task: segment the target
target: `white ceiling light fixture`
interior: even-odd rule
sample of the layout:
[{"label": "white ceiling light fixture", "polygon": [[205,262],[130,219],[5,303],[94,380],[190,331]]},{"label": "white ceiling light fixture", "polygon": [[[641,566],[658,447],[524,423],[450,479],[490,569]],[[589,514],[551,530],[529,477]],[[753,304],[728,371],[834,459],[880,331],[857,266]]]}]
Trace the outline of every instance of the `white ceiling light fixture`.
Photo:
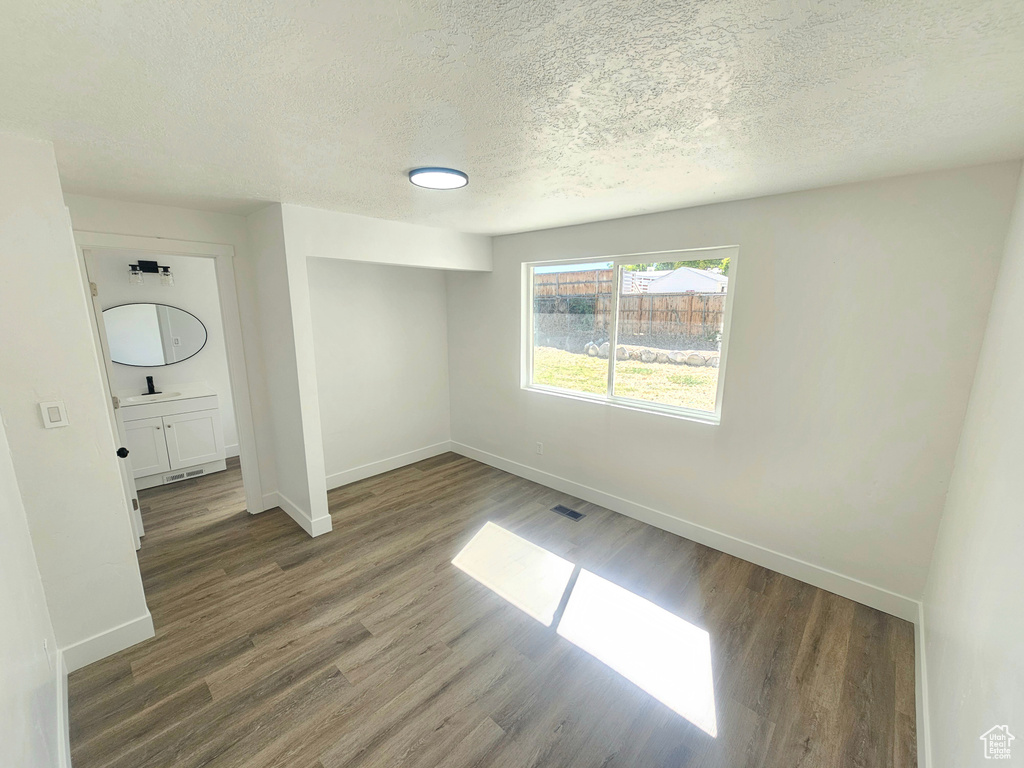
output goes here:
[{"label": "white ceiling light fixture", "polygon": [[440,167],[422,167],[411,170],[408,175],[411,183],[422,188],[438,190],[458,189],[469,184],[469,178],[467,174],[455,169]]}]

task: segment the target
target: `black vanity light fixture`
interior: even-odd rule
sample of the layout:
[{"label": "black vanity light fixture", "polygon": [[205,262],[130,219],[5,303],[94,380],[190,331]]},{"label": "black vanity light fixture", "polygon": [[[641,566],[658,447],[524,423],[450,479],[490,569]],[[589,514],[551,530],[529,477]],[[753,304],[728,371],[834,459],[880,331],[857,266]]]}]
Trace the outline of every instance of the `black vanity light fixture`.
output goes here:
[{"label": "black vanity light fixture", "polygon": [[460,188],[469,184],[469,178],[467,174],[459,170],[442,167],[421,167],[409,171],[409,179],[412,184],[424,188],[438,190],[447,190]]},{"label": "black vanity light fixture", "polygon": [[140,260],[135,264],[129,264],[129,283],[135,285],[140,285],[144,283],[144,274],[159,274],[161,286],[170,287],[174,285],[174,278],[169,266],[164,266],[160,265],[155,261]]}]

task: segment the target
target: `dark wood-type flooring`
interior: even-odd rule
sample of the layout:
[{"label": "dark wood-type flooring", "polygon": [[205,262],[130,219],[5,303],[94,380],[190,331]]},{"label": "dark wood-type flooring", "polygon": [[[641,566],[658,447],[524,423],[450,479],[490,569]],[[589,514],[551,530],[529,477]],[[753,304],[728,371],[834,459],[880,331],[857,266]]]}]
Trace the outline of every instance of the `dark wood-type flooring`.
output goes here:
[{"label": "dark wood-type flooring", "polygon": [[[139,558],[156,637],[70,675],[70,721],[74,768],[271,767],[301,768],[527,766],[633,767],[740,766],[906,768],[916,765],[913,628],[910,623],[452,453],[331,491],[333,532],[312,540],[279,509],[254,516],[246,514],[237,461],[226,472],[141,493],[146,534]],[[712,737],[590,655],[450,563],[488,520],[646,599],[710,633],[717,735]],[[548,511],[560,502],[587,514],[577,523]]]}]

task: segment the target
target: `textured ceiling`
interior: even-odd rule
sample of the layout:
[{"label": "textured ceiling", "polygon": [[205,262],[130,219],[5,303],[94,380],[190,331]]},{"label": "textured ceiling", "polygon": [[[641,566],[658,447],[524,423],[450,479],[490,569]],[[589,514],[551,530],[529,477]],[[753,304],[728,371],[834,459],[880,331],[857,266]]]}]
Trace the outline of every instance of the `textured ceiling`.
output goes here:
[{"label": "textured ceiling", "polygon": [[[263,0],[0,0],[0,129],[54,140],[66,191],[243,213],[267,201],[280,201],[486,233],[517,231],[923,170],[1024,156],[1024,2],[1020,0],[821,0],[686,2],[679,0],[566,1],[562,0],[281,1]],[[452,165],[470,173],[471,185],[458,192],[431,192],[414,188],[403,175],[411,166]]]}]

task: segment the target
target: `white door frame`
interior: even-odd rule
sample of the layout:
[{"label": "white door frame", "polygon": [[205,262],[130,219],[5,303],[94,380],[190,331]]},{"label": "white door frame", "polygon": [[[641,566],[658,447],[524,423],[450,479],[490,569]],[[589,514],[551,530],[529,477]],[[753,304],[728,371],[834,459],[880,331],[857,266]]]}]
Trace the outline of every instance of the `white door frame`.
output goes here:
[{"label": "white door frame", "polygon": [[[230,383],[239,440],[239,451],[247,508],[251,515],[264,511],[262,488],[250,398],[233,264],[234,248],[230,245],[144,236],[125,235],[74,230],[74,238],[84,280],[88,278],[85,266],[85,252],[92,250],[112,250],[143,251],[173,255],[194,256],[214,259],[224,335],[227,353]],[[94,312],[94,322],[101,322]],[[104,382],[109,396],[109,382]]]}]

